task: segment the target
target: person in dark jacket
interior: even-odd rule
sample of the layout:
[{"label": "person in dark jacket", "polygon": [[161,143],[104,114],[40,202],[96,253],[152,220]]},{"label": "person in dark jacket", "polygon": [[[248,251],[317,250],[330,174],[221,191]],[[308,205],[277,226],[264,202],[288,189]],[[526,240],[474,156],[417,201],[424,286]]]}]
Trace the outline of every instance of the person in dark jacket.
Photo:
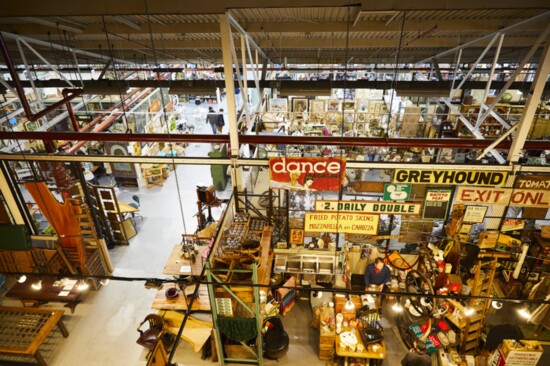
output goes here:
[{"label": "person in dark jacket", "polygon": [[402,360],[401,363],[402,366],[432,366],[431,356],[426,353],[426,346],[423,342],[419,341],[415,341],[414,346],[406,355]]},{"label": "person in dark jacket", "polygon": [[372,285],[377,286],[378,291],[381,291],[386,283],[390,282],[391,278],[391,273],[388,267],[384,263],[383,258],[377,257],[375,261],[367,266],[364,276],[365,280],[365,285],[367,288]]},{"label": "person in dark jacket", "polygon": [[206,120],[211,126],[213,134],[217,134],[217,127],[219,116],[212,107],[209,107],[209,109]]}]

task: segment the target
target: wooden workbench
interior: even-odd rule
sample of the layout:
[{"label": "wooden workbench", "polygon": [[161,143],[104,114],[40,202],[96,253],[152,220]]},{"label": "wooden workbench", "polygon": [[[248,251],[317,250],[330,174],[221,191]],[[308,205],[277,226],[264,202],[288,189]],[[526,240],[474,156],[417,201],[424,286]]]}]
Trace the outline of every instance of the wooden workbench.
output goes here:
[{"label": "wooden workbench", "polygon": [[[164,283],[158,291],[152,304],[151,308],[157,310],[188,310],[188,304],[185,300],[185,297],[182,291],[178,291],[178,296],[173,299],[166,298],[165,291],[169,288],[176,287],[176,283]],[[199,290],[199,297],[194,302],[191,311],[211,311],[209,296],[205,285],[203,285]],[[190,301],[192,295],[189,290],[187,297],[188,301]]]},{"label": "wooden workbench", "polygon": [[194,264],[191,260],[182,257],[181,245],[179,244],[174,246],[167,261],[162,273],[165,274],[177,276],[200,276],[203,266],[201,254],[209,247],[205,246],[199,246],[199,254],[196,255],[196,259]]}]

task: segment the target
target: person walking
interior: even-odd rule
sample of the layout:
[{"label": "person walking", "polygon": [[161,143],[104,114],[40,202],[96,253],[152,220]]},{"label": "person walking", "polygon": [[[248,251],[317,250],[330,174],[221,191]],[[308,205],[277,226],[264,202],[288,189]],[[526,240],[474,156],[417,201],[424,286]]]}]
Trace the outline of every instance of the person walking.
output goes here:
[{"label": "person walking", "polygon": [[416,339],[413,346],[401,361],[401,366],[431,366],[432,364],[431,356],[426,353],[426,345],[422,342]]},{"label": "person walking", "polygon": [[216,124],[218,134],[219,133],[221,133],[225,124],[224,118],[223,114],[224,110],[220,108]]},{"label": "person walking", "polygon": [[210,124],[212,129],[213,134],[217,134],[218,129],[217,128],[218,120],[219,116],[212,107],[209,107],[209,110],[207,115],[206,122]]}]

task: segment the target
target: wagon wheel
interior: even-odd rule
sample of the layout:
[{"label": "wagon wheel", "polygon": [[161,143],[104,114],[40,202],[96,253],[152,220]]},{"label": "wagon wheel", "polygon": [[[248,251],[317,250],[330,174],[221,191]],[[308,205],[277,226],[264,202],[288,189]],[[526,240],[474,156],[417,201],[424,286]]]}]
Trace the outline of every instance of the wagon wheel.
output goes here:
[{"label": "wagon wheel", "polygon": [[422,294],[429,294],[433,295],[434,291],[430,280],[422,273],[415,270],[411,270],[407,274],[405,281],[407,292],[420,294],[420,296],[409,296],[405,305],[411,304],[408,313],[416,318],[424,318],[432,316],[434,306],[433,302],[433,298],[421,296]]},{"label": "wagon wheel", "polygon": [[269,190],[268,190],[264,192],[263,192],[259,198],[258,201],[259,206],[266,209],[273,206],[276,200],[277,196],[274,192],[271,196],[271,201],[269,195]]}]

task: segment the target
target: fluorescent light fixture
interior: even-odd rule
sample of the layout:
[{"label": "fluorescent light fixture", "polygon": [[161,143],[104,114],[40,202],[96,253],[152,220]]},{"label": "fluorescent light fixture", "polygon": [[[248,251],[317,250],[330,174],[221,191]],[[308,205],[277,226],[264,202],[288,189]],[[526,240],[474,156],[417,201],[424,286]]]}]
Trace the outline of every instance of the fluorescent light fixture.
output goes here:
[{"label": "fluorescent light fixture", "polygon": [[470,307],[466,307],[465,309],[464,307],[464,313],[466,316],[470,316],[474,314],[475,312],[475,310],[474,309]]},{"label": "fluorescent light fixture", "polygon": [[38,281],[34,283],[31,285],[32,289],[36,290],[40,290],[42,287],[42,280],[38,280]]},{"label": "fluorescent light fixture", "polygon": [[19,283],[24,283],[27,279],[26,275],[23,275],[19,276],[19,277],[17,281]]}]

